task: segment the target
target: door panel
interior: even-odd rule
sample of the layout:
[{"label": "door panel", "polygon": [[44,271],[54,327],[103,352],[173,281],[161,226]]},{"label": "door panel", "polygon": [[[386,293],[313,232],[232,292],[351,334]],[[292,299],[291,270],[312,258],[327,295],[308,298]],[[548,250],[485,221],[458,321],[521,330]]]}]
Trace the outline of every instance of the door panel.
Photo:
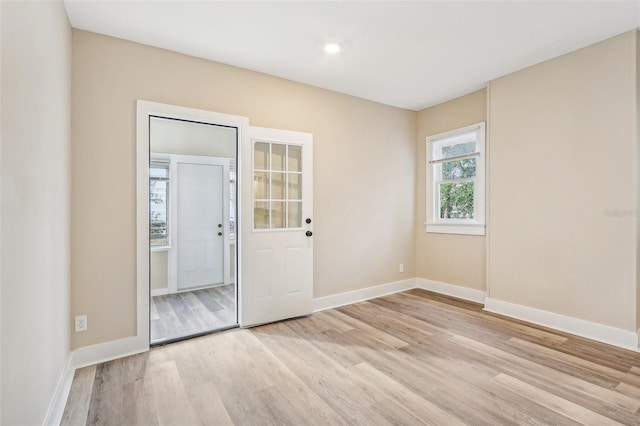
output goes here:
[{"label": "door panel", "polygon": [[250,297],[257,299],[264,299],[272,296],[272,284],[273,280],[271,267],[272,263],[272,250],[268,249],[260,249],[254,251],[254,254],[250,261],[252,273],[251,278],[252,282],[260,282],[261,286],[254,286],[251,288],[252,292]]},{"label": "door panel", "polygon": [[179,290],[205,286],[223,282],[223,237],[219,234],[223,220],[223,167],[217,165],[178,163],[177,173],[178,193],[178,281],[177,286]]},{"label": "door panel", "polygon": [[286,284],[285,286],[286,294],[291,295],[303,292],[304,274],[304,249],[300,247],[290,247],[286,249],[286,273],[284,279]]},{"label": "door panel", "polygon": [[245,188],[242,205],[250,207],[243,209],[243,279],[241,293],[240,325],[245,327],[297,316],[307,315],[312,312],[313,290],[313,238],[311,232],[313,223],[307,223],[306,219],[312,220],[313,181],[312,134],[251,127],[249,133],[249,139],[243,146],[243,157],[246,161],[243,173]]}]

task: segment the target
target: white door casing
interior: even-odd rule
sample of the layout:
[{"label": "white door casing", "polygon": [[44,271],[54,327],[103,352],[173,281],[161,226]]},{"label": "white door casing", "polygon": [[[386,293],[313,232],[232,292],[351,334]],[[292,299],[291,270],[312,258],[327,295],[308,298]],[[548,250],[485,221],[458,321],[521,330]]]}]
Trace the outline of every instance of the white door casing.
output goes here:
[{"label": "white door casing", "polygon": [[250,127],[248,140],[243,141],[242,154],[245,162],[242,175],[243,189],[243,220],[241,256],[243,260],[240,305],[240,326],[247,327],[293,317],[311,314],[313,309],[313,171],[312,134],[256,127]]},{"label": "white door casing", "polygon": [[[248,118],[244,117],[160,103],[137,100],[136,149],[136,332],[134,336],[111,342],[109,347],[112,354],[132,354],[149,350],[149,328],[150,323],[149,310],[150,284],[149,279],[149,154],[150,149],[149,140],[149,117],[156,116],[227,126],[236,128],[238,132],[238,142],[241,147],[245,145],[247,140]],[[237,164],[237,173],[242,176],[243,172],[243,152],[241,148],[238,153]],[[238,209],[242,211],[243,190],[241,185],[237,187]],[[242,259],[238,258],[236,281],[242,282]],[[243,229],[242,216],[236,218],[236,225],[238,229]],[[236,234],[236,244],[242,247],[242,234]],[[101,353],[94,359],[104,359],[105,355]],[[85,358],[92,355],[83,354]]]}]

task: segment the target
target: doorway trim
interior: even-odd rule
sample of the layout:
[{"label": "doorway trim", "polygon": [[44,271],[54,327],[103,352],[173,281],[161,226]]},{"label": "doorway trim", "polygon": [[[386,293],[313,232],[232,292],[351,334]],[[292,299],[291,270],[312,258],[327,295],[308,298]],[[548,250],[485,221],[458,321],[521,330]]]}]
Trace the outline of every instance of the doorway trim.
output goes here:
[{"label": "doorway trim", "polygon": [[[150,299],[149,244],[149,158],[150,151],[149,132],[149,116],[155,116],[224,126],[235,127],[238,131],[236,169],[237,176],[242,176],[242,146],[248,134],[249,118],[245,117],[141,100],[137,100],[136,141],[136,301],[137,320],[136,335],[132,340],[131,351],[145,351],[149,349],[150,343],[150,329],[149,306]],[[238,214],[236,218],[236,242],[237,246],[236,285],[239,295],[242,279],[241,272],[242,268],[241,249],[242,243],[241,239],[242,215]],[[242,212],[242,185],[236,185],[236,199],[238,212]]]},{"label": "doorway trim", "polygon": [[[179,177],[177,172],[179,164],[216,165],[223,168],[223,184],[222,188],[223,198],[222,206],[228,200],[230,191],[229,186],[230,182],[229,173],[232,158],[205,156],[158,153],[151,153],[151,161],[165,161],[169,166],[170,184],[169,211],[169,229],[171,229],[171,243],[167,246],[151,247],[151,252],[158,251],[167,252],[167,287],[156,290],[151,290],[151,297],[178,293],[178,253],[179,245],[178,240],[179,236],[178,225],[178,187]],[[232,284],[231,264],[230,259],[231,254],[230,246],[236,244],[235,239],[231,241],[229,229],[230,217],[228,209],[223,209],[223,229],[225,230],[223,240],[223,279],[222,284]]]}]

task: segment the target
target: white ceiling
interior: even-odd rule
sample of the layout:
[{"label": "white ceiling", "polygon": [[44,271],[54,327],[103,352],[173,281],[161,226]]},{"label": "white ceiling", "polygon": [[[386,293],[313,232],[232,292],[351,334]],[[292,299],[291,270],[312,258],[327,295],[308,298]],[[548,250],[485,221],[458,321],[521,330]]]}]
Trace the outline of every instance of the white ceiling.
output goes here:
[{"label": "white ceiling", "polygon": [[[71,25],[76,28],[134,41],[269,74],[406,109],[418,110],[479,89],[492,79],[588,45],[640,26],[640,1],[409,1],[287,1],[80,1],[66,0],[65,4]],[[339,42],[344,50],[334,56],[324,53],[323,48],[326,42]]]}]

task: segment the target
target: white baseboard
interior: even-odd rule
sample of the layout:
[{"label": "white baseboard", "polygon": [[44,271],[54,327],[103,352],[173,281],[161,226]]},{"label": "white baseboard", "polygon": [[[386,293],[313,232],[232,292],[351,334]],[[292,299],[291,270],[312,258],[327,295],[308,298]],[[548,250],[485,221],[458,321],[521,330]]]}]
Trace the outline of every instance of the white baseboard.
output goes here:
[{"label": "white baseboard", "polygon": [[[637,333],[537,309],[485,297],[487,292],[421,278],[414,278],[313,299],[314,312],[330,309],[416,288],[422,289],[478,303],[484,303],[484,310],[573,334],[638,352],[640,328]],[[65,369],[62,373],[43,424],[48,425],[58,425],[62,418],[76,368],[92,365],[148,351],[148,342],[134,336],[114,341],[80,348],[70,353]]]},{"label": "white baseboard", "polygon": [[388,295],[391,294],[412,289],[416,287],[416,280],[412,278],[406,280],[398,281],[361,289],[318,298],[313,299],[313,308],[315,312],[338,307]]},{"label": "white baseboard", "polygon": [[76,369],[144,352],[149,350],[148,342],[142,342],[137,336],[80,348],[70,352],[67,358],[63,372],[61,374],[48,409],[42,425],[50,426],[56,426],[60,424],[69,395]]},{"label": "white baseboard", "polygon": [[450,296],[474,302],[483,304],[487,293],[484,291],[469,288],[431,280],[422,278],[416,278],[417,283],[416,287],[422,289]]},{"label": "white baseboard", "polygon": [[609,344],[638,352],[638,333],[584,320],[534,308],[490,298],[486,298],[484,310],[498,314],[518,319],[601,342]]},{"label": "white baseboard", "polygon": [[113,360],[140,353],[145,352],[149,350],[149,342],[134,336],[113,341],[98,344],[79,348],[73,351],[72,355],[74,368],[79,368]]},{"label": "white baseboard", "polygon": [[169,289],[167,288],[161,288],[159,289],[151,289],[150,292],[151,297],[160,296],[166,295],[170,293]]},{"label": "white baseboard", "polygon": [[63,371],[61,373],[52,398],[43,422],[43,425],[50,426],[58,426],[61,422],[62,418],[71,387],[75,371],[75,369],[72,363],[72,355],[70,352],[67,357]]},{"label": "white baseboard", "polygon": [[[330,309],[416,288],[422,289],[478,303],[484,303],[484,310],[573,334],[638,352],[640,330],[636,333],[629,331],[528,307],[486,297],[486,292],[474,289],[421,278],[403,280],[313,299],[313,308],[314,312]],[[75,369],[141,353],[149,350],[148,342],[135,336],[110,342],[79,348],[71,353],[67,366],[60,379],[46,417],[44,425],[59,424],[64,411]]]}]

